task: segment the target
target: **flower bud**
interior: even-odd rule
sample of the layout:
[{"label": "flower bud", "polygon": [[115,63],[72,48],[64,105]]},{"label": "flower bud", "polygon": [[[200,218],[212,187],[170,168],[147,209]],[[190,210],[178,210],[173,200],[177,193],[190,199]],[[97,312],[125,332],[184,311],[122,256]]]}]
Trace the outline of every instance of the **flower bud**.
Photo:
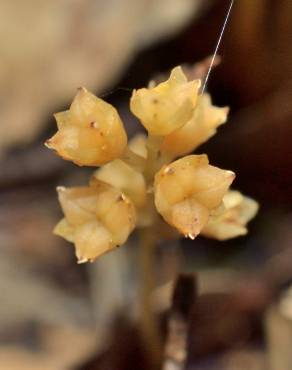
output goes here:
[{"label": "flower bud", "polygon": [[58,130],[56,134],[45,143],[50,148],[56,150],[59,155],[65,159],[72,161],[80,166],[84,165],[89,166],[99,166],[119,157],[125,149],[127,142],[127,137],[121,120],[115,108],[109,104],[93,95],[84,88],[80,88],[69,110],[55,114]]},{"label": "flower bud", "polygon": [[243,235],[247,234],[248,231],[246,225],[257,214],[259,206],[257,202],[251,198],[244,196],[239,191],[230,191],[224,196],[223,200],[224,208],[220,215],[211,216],[207,224],[202,231],[202,235],[219,240],[226,240]]},{"label": "flower bud", "polygon": [[161,152],[172,158],[187,154],[195,150],[200,145],[205,142],[216,133],[217,127],[224,123],[227,119],[228,107],[220,108],[212,105],[209,94],[204,94],[199,97],[193,116],[185,125],[166,136],[163,141],[161,148]]},{"label": "flower bud", "polygon": [[188,82],[180,66],[172,70],[169,80],[151,88],[143,88],[138,90],[134,90],[130,103],[130,107],[132,112],[141,122],[148,132],[152,135],[161,136],[166,135],[183,126],[192,116],[197,99],[200,85],[200,80],[196,80]]},{"label": "flower bud", "polygon": [[208,221],[210,213],[221,205],[223,197],[234,179],[235,175],[233,172],[220,169],[209,164],[207,155],[190,155],[173,162],[165,166],[156,174],[154,183],[155,199],[155,204],[158,211],[167,222],[176,228],[185,235],[193,239],[199,234]]},{"label": "flower bud", "polygon": [[80,263],[94,260],[101,255],[124,243],[135,226],[136,222],[136,214],[134,205],[123,193],[109,185],[95,179],[89,186],[69,188],[59,187],[58,189],[59,200],[64,213],[65,218],[58,223],[54,231],[58,235],[75,244],[78,261]]}]

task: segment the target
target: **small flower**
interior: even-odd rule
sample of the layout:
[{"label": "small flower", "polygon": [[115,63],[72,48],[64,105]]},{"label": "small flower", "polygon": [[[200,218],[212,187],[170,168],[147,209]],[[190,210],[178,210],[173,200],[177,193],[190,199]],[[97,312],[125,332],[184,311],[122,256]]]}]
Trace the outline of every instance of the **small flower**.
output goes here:
[{"label": "small flower", "polygon": [[145,207],[146,197],[146,184],[143,175],[122,161],[118,159],[103,166],[95,172],[94,177],[109,184],[120,190],[131,199],[137,208]]},{"label": "small flower", "polygon": [[233,172],[220,169],[209,165],[208,159],[206,155],[191,155],[182,158],[165,166],[156,174],[154,183],[155,199],[155,204],[158,211],[168,223],[176,228],[185,235],[193,239],[196,237],[207,223],[211,212],[219,207],[225,194],[235,177]]},{"label": "small flower", "polygon": [[180,67],[176,67],[172,71],[169,79],[152,88],[143,88],[138,90],[134,90],[130,103],[130,107],[132,112],[141,122],[148,132],[152,135],[162,136],[166,135],[183,126],[192,116],[197,100],[200,84],[200,80],[196,80],[188,82],[186,77]]},{"label": "small flower", "polygon": [[213,106],[209,94],[204,94],[199,97],[196,108],[192,117],[185,125],[166,136],[163,141],[161,148],[161,152],[172,158],[187,154],[195,150],[200,145],[205,142],[216,133],[217,127],[226,122],[227,116],[229,110],[227,107],[221,108]]},{"label": "small flower", "polygon": [[246,226],[249,221],[254,218],[258,211],[259,207],[258,203],[251,198],[244,196],[239,191],[230,191],[224,196],[223,201],[225,209],[219,215],[211,216],[207,225],[202,229],[202,235],[219,240],[226,240],[243,235],[247,234],[248,231]]},{"label": "small flower", "polygon": [[[132,200],[136,208],[137,216],[137,226],[149,226],[153,220],[152,209],[149,210],[149,203],[147,206],[147,191],[146,182],[143,174],[121,160],[117,159],[101,167],[94,173],[94,177],[111,185],[122,191],[127,196]],[[132,138],[129,143],[129,148],[136,154],[145,159],[147,155],[146,146],[146,138],[143,134],[138,134]]]},{"label": "small flower", "polygon": [[58,132],[50,139],[46,143],[47,147],[56,150],[60,156],[79,165],[94,166],[99,166],[119,157],[124,152],[127,142],[127,137],[121,120],[115,108],[109,104],[93,95],[84,88],[80,88],[69,110],[55,114],[58,128]]},{"label": "small flower", "polygon": [[101,255],[124,243],[134,228],[136,223],[136,214],[134,204],[123,193],[109,185],[95,179],[89,186],[68,188],[60,187],[58,189],[59,200],[65,216],[56,226],[54,232],[58,235],[75,244],[77,260],[81,263],[94,260]]}]

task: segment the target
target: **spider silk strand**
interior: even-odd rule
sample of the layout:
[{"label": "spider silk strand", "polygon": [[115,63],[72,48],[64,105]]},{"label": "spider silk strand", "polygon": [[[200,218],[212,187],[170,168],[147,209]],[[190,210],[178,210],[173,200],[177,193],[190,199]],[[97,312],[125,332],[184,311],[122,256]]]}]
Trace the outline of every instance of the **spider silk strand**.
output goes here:
[{"label": "spider silk strand", "polygon": [[221,31],[217,42],[209,68],[201,91],[201,94],[203,94],[206,88],[207,84],[216,56],[217,55],[220,44],[229,19],[230,15],[234,2],[234,0],[231,0],[230,3]]}]

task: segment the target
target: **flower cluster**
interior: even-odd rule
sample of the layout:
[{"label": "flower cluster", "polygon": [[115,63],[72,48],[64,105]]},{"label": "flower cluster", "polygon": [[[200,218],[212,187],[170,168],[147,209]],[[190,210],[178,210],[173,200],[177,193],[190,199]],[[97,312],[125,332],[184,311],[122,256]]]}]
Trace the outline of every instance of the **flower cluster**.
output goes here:
[{"label": "flower cluster", "polygon": [[205,236],[222,240],[245,234],[247,222],[256,214],[258,206],[255,201],[229,189],[235,177],[232,171],[220,169],[209,164],[207,154],[182,156],[190,153],[216,133],[217,128],[227,120],[228,108],[213,107],[209,94],[200,94],[200,80],[188,81],[181,68],[176,66],[172,71],[168,80],[154,86],[133,91],[130,103],[130,109],[147,131],[148,135],[138,135],[128,142],[126,133],[121,119],[115,108],[92,94],[83,88],[79,90],[69,110],[55,114],[58,132],[45,143],[50,148],[55,150],[60,156],[81,166],[101,166],[93,174],[88,186],[70,188],[58,187],[59,200],[65,216],[55,228],[55,233],[74,243],[76,248],[76,255],[80,263],[94,260],[101,255],[124,243],[135,228],[151,227],[162,235],[164,230],[172,228],[177,231],[171,235],[181,234],[192,239],[201,233]]}]

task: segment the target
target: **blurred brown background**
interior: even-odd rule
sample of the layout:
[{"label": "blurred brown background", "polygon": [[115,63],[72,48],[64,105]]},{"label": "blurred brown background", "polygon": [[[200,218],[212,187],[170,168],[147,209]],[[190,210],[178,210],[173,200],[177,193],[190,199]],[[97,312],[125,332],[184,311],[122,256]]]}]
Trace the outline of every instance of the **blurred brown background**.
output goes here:
[{"label": "blurred brown background", "polygon": [[[104,333],[109,334],[115,310],[135,303],[136,273],[131,263],[135,257],[135,241],[128,246],[128,255],[118,251],[116,258],[110,256],[92,266],[76,266],[72,247],[53,235],[51,231],[60,214],[55,192],[56,185],[85,183],[89,172],[64,161],[45,148],[42,143],[56,129],[51,114],[67,107],[79,86],[85,86],[118,107],[130,132],[137,130],[129,116],[127,105],[131,89],[144,85],[154,76],[180,64],[193,64],[213,53],[230,1],[220,0],[54,0],[43,2],[32,0],[0,0],[0,33],[1,47],[0,70],[0,300],[0,369],[61,369],[70,369],[82,363],[103,345]],[[211,73],[208,88],[218,105],[230,105],[231,112],[229,121],[210,142],[199,148],[199,152],[207,152],[214,164],[236,171],[236,188],[258,200],[261,205],[260,213],[250,227],[250,235],[225,243],[200,239],[184,243],[180,252],[174,252],[170,245],[160,257],[175,264],[168,253],[187,255],[187,268],[192,271],[209,269],[203,275],[209,290],[230,286],[236,291],[252,276],[257,298],[261,298],[272,285],[279,289],[292,279],[292,153],[292,2],[288,0],[236,0],[219,52],[223,62]],[[259,364],[253,369],[261,369],[263,351],[251,356]],[[233,358],[221,362],[225,369],[231,369]],[[216,267],[221,269],[215,284],[212,277]],[[223,272],[232,272],[230,277]]]}]

